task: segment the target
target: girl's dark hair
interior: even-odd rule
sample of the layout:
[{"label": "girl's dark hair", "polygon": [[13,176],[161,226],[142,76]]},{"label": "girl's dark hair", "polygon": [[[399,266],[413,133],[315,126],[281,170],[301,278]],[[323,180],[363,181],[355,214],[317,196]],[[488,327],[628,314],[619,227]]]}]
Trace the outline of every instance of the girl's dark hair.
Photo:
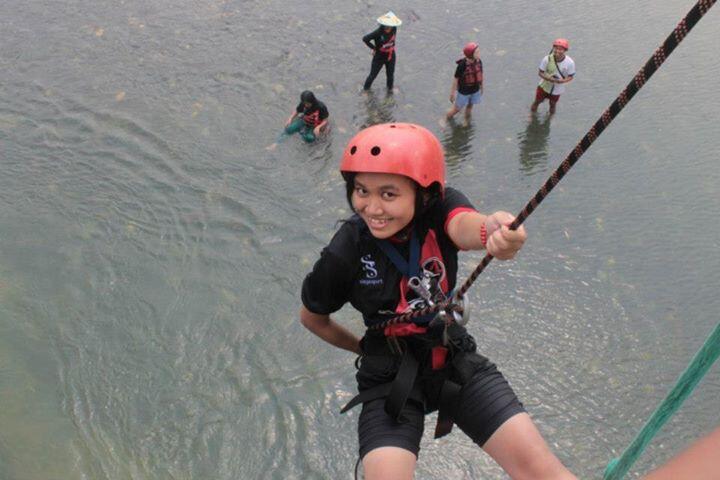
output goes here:
[{"label": "girl's dark hair", "polygon": [[[413,181],[416,187],[416,194],[415,205],[414,220],[428,211],[441,199],[440,187],[438,183],[434,183],[428,187],[421,187],[417,182]],[[351,209],[354,213],[354,208],[352,204],[352,196],[355,187],[354,182],[357,173],[353,172],[342,173],[346,183],[346,198]]]},{"label": "girl's dark hair", "polygon": [[354,180],[358,173],[352,172],[346,172],[348,173],[343,172],[342,174],[345,180],[346,192],[346,198],[349,206],[352,212],[354,212],[354,208],[352,204],[352,195],[354,191],[355,186],[354,185]]},{"label": "girl's dark hair", "polygon": [[318,102],[312,91],[306,90],[301,93],[301,101],[305,103],[305,102],[310,103],[314,105]]}]

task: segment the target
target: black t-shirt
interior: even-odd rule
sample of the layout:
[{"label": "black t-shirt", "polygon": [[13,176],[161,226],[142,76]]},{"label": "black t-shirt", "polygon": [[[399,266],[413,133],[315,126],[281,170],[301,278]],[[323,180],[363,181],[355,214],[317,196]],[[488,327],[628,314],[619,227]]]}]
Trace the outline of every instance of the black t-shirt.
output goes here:
[{"label": "black t-shirt", "polygon": [[389,56],[389,53],[380,52],[379,49],[387,44],[388,47],[396,45],[394,38],[396,34],[396,30],[394,27],[389,33],[385,31],[385,27],[381,26],[372,32],[363,37],[363,41],[367,46],[375,51],[376,58],[379,55]]},{"label": "black t-shirt", "polygon": [[320,101],[318,101],[306,110],[304,102],[300,102],[296,108],[296,112],[305,116],[309,116],[313,115],[317,111],[319,111],[319,120],[321,121],[329,117],[329,113],[324,103]]},{"label": "black t-shirt", "polygon": [[[407,281],[378,245],[361,218],[355,214],[342,225],[302,283],[302,300],[305,307],[312,312],[319,314],[330,314],[338,310],[348,301],[361,313],[367,326],[375,324],[410,310],[425,307],[424,303],[407,286]],[[445,229],[447,221],[456,213],[475,209],[464,194],[454,189],[447,188],[443,199],[435,204],[418,222],[417,229],[422,240],[421,257],[422,272],[434,277],[436,283],[446,295],[455,287],[457,272],[457,248],[447,234]],[[409,255],[409,242],[393,244],[407,261]]]},{"label": "black t-shirt", "polygon": [[[473,94],[479,91],[480,87],[480,84],[476,84],[469,86],[465,84],[462,80],[467,63],[464,59],[462,61],[458,61],[457,67],[455,72],[454,77],[458,79],[458,91],[460,94],[467,95]],[[482,62],[479,58],[477,61],[479,63],[480,71],[481,73],[483,68]]]}]

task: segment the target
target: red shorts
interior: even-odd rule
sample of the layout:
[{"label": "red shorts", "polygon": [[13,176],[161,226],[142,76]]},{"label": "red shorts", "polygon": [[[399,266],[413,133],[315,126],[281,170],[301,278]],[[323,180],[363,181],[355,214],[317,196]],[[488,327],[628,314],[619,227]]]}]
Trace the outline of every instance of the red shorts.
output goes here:
[{"label": "red shorts", "polygon": [[553,95],[549,94],[543,90],[539,85],[536,90],[536,94],[535,101],[539,103],[545,100],[545,99],[549,99],[550,103],[556,103],[559,99],[561,95]]}]

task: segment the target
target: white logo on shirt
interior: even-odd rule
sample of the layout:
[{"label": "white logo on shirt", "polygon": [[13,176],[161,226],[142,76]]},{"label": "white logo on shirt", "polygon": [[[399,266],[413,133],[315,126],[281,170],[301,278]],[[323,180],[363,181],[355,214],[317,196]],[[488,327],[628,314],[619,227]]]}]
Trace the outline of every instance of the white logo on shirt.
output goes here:
[{"label": "white logo on shirt", "polygon": [[375,261],[372,258],[370,254],[369,254],[362,257],[361,258],[362,267],[365,273],[365,278],[360,279],[359,283],[363,285],[375,285],[382,284],[383,282],[382,278],[378,278],[378,272]]},{"label": "white logo on shirt", "polygon": [[363,265],[363,269],[366,274],[366,278],[371,279],[376,278],[378,274],[375,263],[372,259],[370,254],[362,256],[361,261]]}]

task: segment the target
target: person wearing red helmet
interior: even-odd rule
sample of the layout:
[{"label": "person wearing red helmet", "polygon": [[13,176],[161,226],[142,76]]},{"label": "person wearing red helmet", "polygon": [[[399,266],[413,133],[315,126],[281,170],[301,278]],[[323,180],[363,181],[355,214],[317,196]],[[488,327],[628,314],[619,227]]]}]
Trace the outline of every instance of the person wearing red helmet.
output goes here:
[{"label": "person wearing red helmet", "polygon": [[549,99],[549,113],[554,114],[556,110],[556,105],[561,95],[565,89],[565,84],[573,80],[575,75],[575,64],[572,58],[565,53],[569,50],[569,40],[562,38],[558,38],[553,43],[551,53],[544,57],[539,66],[539,70],[538,74],[541,79],[536,89],[535,99],[531,107],[531,112],[536,112],[539,106],[545,99]]},{"label": "person wearing red helmet", "polygon": [[473,105],[479,103],[483,92],[483,66],[480,57],[480,50],[478,44],[474,42],[471,42],[466,44],[463,50],[464,57],[456,61],[457,66],[451,86],[450,101],[454,105],[446,114],[447,119],[450,119],[461,110],[465,107],[465,116],[468,121],[471,116]]},{"label": "person wearing red helmet", "polygon": [[[413,479],[426,414],[438,410],[435,438],[447,434],[456,423],[469,437],[495,459],[513,478],[554,479],[574,479],[550,450],[503,375],[492,362],[477,352],[475,340],[462,325],[466,319],[457,312],[430,314],[387,327],[386,321],[398,315],[427,307],[450,298],[456,286],[459,250],[486,250],[499,259],[511,260],[525,243],[526,233],[522,226],[513,232],[508,227],[515,217],[501,210],[488,216],[477,211],[462,192],[445,185],[445,162],[441,144],[429,130],[417,125],[402,123],[379,124],[362,130],[351,139],[344,150],[340,169],[346,184],[346,196],[355,215],[344,221],[302,283],[300,322],[318,337],[334,346],[360,355],[356,377],[359,393],[342,411],[363,404],[358,423],[359,451],[366,479]],[[330,317],[348,302],[361,313],[367,330],[361,339]]]}]

